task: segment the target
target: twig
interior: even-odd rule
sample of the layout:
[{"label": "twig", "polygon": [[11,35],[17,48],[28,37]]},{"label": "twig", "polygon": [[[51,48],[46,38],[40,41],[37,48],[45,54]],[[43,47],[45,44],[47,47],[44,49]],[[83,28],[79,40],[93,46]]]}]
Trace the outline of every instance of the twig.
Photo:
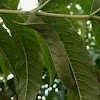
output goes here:
[{"label": "twig", "polygon": [[41,12],[37,12],[37,15],[47,16],[54,17],[66,18],[71,19],[93,19],[100,20],[100,17],[96,16],[86,15],[74,15],[60,14],[53,13]]},{"label": "twig", "polygon": [[[62,14],[50,13],[37,11],[37,13],[35,14],[44,16],[57,17],[63,18],[74,19],[91,19],[100,20],[100,17],[96,16],[86,15],[72,15]],[[27,11],[22,11],[14,10],[10,10],[0,9],[0,13],[7,14],[20,14],[24,15]],[[32,13],[32,12],[31,11],[31,13]],[[33,13],[34,13],[34,12],[33,11]]]},{"label": "twig", "polygon": [[41,9],[48,4],[51,0],[47,0],[46,2],[41,5],[41,6],[36,9],[37,11]]},{"label": "twig", "polygon": [[99,12],[100,10],[100,8],[98,9],[91,14],[91,16],[92,16]]},{"label": "twig", "polygon": [[5,14],[25,14],[26,11],[22,11],[14,10],[10,10],[0,9],[0,13]]}]

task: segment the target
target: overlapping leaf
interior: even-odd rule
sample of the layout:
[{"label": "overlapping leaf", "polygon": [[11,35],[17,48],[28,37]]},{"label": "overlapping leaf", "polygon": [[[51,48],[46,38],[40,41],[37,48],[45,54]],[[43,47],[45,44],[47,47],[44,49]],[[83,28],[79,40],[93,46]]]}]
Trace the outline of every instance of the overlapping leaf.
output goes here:
[{"label": "overlapping leaf", "polygon": [[48,48],[43,39],[39,34],[38,32],[35,32],[35,34],[38,40],[41,47],[41,48],[43,55],[43,60],[44,64],[47,68],[48,72],[49,72],[50,82],[49,81],[50,86],[53,84],[55,75],[55,70],[53,62],[49,51]]},{"label": "overlapping leaf", "polygon": [[[73,2],[74,0],[68,0],[66,1],[66,0],[52,0],[42,10],[47,11],[47,12],[56,12],[59,9],[59,10],[61,13],[65,13],[66,12],[66,7],[70,2]],[[46,64],[46,66],[48,66],[49,72],[51,78],[50,79],[53,79],[53,77],[52,77],[53,73],[54,73],[52,69],[50,69],[50,67]],[[47,0],[38,0],[40,5],[47,1]],[[46,59],[49,59],[50,60],[49,58],[52,58],[48,56],[48,57],[46,57],[46,59],[45,59],[46,60]],[[42,45],[43,48],[44,50],[44,47],[47,47]],[[47,51],[45,52],[47,54]],[[46,62],[48,62],[47,60]],[[53,66],[50,64],[51,66]],[[51,68],[53,68],[53,67],[51,67]],[[42,43],[43,44],[42,42],[40,44]],[[50,62],[50,61],[49,62]],[[51,74],[52,74],[52,75]]]},{"label": "overlapping leaf", "polygon": [[[70,22],[62,18],[63,19],[59,18],[55,18],[49,17],[46,21],[52,24],[52,25],[59,34],[62,41],[63,41],[66,51],[68,55],[71,68],[73,74],[77,85],[77,89],[71,90],[68,95],[69,95],[69,100],[74,100],[74,99],[75,98],[70,98],[70,94],[71,96],[72,97],[76,95],[76,99],[79,100],[86,100],[84,99],[93,100],[98,100],[99,98],[100,91],[99,90],[99,85],[97,81],[97,76],[96,78],[95,70],[87,52],[84,44],[77,32],[71,25]],[[90,10],[90,8],[88,9],[89,11],[85,11],[88,7],[88,6],[88,2],[90,6],[89,7],[92,5],[92,1],[88,1],[90,0],[86,1],[80,1],[81,4],[80,5],[84,3],[86,3],[87,5],[83,5],[81,6],[85,9],[84,10],[87,14],[91,11]],[[59,9],[54,12],[58,13],[62,13]],[[51,8],[47,8],[46,11],[47,11]],[[73,94],[72,96],[71,94],[72,92]],[[86,9],[84,7],[87,7]],[[59,7],[58,5],[57,7]],[[52,2],[53,4],[53,1]],[[51,11],[52,13],[52,10]]]},{"label": "overlapping leaf", "polygon": [[[57,32],[59,33],[60,37],[64,44],[66,51],[68,55],[69,60],[72,72],[74,76],[77,86],[78,91],[76,93],[78,92],[80,99],[78,100],[83,100],[85,99],[92,100],[90,99],[95,100],[100,100],[98,99],[99,97],[100,92],[99,89],[99,85],[96,78],[97,78],[95,72],[95,70],[93,66],[92,62],[89,57],[88,53],[83,42],[81,38],[75,30],[71,25],[70,22],[65,19],[57,18],[48,18],[49,21],[51,21],[51,23]],[[73,98],[72,100],[74,100]]]},{"label": "overlapping leaf", "polygon": [[[57,12],[59,10],[58,14],[59,12],[62,13],[66,13],[66,7],[69,3],[75,1],[73,0],[66,0],[68,1],[64,0],[61,1],[57,0],[52,0],[41,10],[49,12]],[[40,4],[42,4],[47,0],[38,0]],[[53,71],[49,72],[50,73]],[[51,75],[50,77],[52,77]]]},{"label": "overlapping leaf", "polygon": [[[68,59],[67,56],[65,49],[63,44],[59,38],[59,37],[58,33],[54,30],[53,29],[48,23],[46,23],[39,17],[34,14],[30,14],[26,22],[24,23],[17,23],[20,25],[26,26],[30,27],[34,29],[40,33],[41,37],[43,37],[43,38],[49,49],[49,51],[52,57],[54,65],[58,75],[62,81],[65,86],[69,88],[73,88],[74,86],[74,82],[70,72]],[[65,69],[65,70],[62,69],[66,68]]]},{"label": "overlapping leaf", "polygon": [[[97,81],[97,76],[96,78],[95,70],[93,66],[92,62],[89,57],[88,52],[87,52],[84,44],[81,38],[78,34],[76,30],[72,27],[69,21],[59,18],[48,18],[47,22],[49,20],[51,24],[59,34],[62,41],[63,41],[64,45],[65,48],[68,55],[68,57],[70,64],[73,75],[76,83],[77,87],[75,90],[77,95],[76,96],[77,99],[80,100],[86,100],[84,99],[91,100],[99,100],[100,91],[99,90],[99,85]],[[35,23],[34,24],[34,20],[31,20],[33,23],[32,23],[28,21],[24,24],[20,24],[23,25],[25,25],[33,28],[40,32],[47,44],[51,53],[57,72],[62,81],[66,86],[69,86],[65,84],[67,82],[65,81],[68,77],[67,75],[66,78],[61,74],[64,73],[66,75],[66,66],[64,70],[64,63],[60,63],[62,62],[58,59],[57,55],[65,57],[62,52],[65,52],[61,48],[60,41],[57,36],[57,34],[51,27],[44,23],[38,18],[37,23]],[[70,93],[73,93],[73,97],[75,95],[74,90],[70,90],[69,93],[69,100],[71,100]],[[61,66],[62,64],[63,70],[58,66],[57,62],[58,60]],[[31,18],[34,17],[37,17],[35,16],[31,16]],[[36,21],[37,18],[35,18]],[[59,51],[58,49],[59,46]],[[38,22],[39,21],[41,22]],[[67,62],[67,59],[66,60]]]},{"label": "overlapping leaf", "polygon": [[[100,96],[99,98],[100,92],[98,86],[98,84],[95,73],[94,68],[90,59],[87,52],[83,42],[80,37],[74,29],[70,24],[70,22],[64,19],[54,18],[47,18],[46,22],[51,23],[51,24],[58,33],[59,33],[60,37],[64,44],[64,46],[68,55],[69,63],[70,61],[71,70],[73,74],[77,87],[76,89],[72,90],[69,91],[69,100],[100,100]],[[4,20],[9,29],[11,30],[12,36],[17,44],[16,44],[18,48],[17,49],[16,47],[18,56],[16,56],[17,61],[19,61],[16,64],[16,71],[19,78],[19,83],[20,85],[18,87],[19,99],[22,100],[29,100],[33,99],[31,94],[32,93],[36,93],[37,90],[35,90],[35,92],[29,88],[38,84],[33,85],[35,84],[29,85],[31,84],[30,80],[31,80],[30,74],[27,73],[31,73],[34,76],[32,72],[35,71],[34,74],[37,75],[37,76],[34,77],[37,78],[38,75],[37,72],[38,74],[36,67],[33,68],[36,70],[29,70],[32,68],[33,62],[31,62],[30,64],[31,59],[33,59],[35,60],[32,55],[30,58],[30,54],[35,56],[37,58],[41,56],[35,55],[40,49],[38,50],[36,46],[38,45],[36,44],[33,49],[31,42],[33,43],[33,41],[30,41],[33,35],[30,36],[28,33],[28,35],[25,33],[31,30],[25,29],[25,30],[22,28],[17,26],[12,23],[8,23],[10,22],[7,20],[11,18],[6,17],[9,18]],[[57,9],[53,11],[49,7],[51,13],[52,12],[56,12]],[[33,51],[33,50],[37,51],[34,53],[32,53],[31,50]],[[21,35],[19,32],[19,31],[23,33]],[[53,10],[55,8],[53,8],[54,6],[52,6]],[[76,98],[71,98],[74,96]],[[57,2],[54,4],[58,4]],[[38,85],[35,89],[38,87],[39,87]],[[70,98],[70,94],[72,94],[71,96]],[[55,6],[57,7],[60,5]],[[36,79],[38,80],[40,80],[41,79]],[[37,83],[36,80],[35,83]],[[58,12],[60,13],[59,10]],[[52,38],[54,39],[53,36]],[[29,41],[29,45],[28,43]],[[42,64],[38,64],[40,65]],[[32,81],[34,81],[33,79]],[[13,20],[13,17],[12,18]],[[15,28],[17,29],[14,29]],[[52,31],[52,28],[51,29]],[[52,42],[53,44],[53,41]],[[37,65],[36,63],[34,62]],[[25,69],[27,70],[24,70]],[[38,82],[39,84],[39,81]],[[30,92],[31,90],[31,93]]]},{"label": "overlapping leaf", "polygon": [[[70,23],[70,22],[65,19],[48,17],[46,21],[50,23],[51,23],[51,24],[59,34],[62,41],[63,41],[66,51],[68,55],[69,60],[72,72],[76,83],[77,87],[76,89],[71,90],[68,92],[69,100],[99,100],[100,91],[99,90],[99,85],[97,81],[97,76],[96,78],[95,70],[93,66],[92,62],[89,57],[89,55],[82,40],[81,39],[81,38],[75,30]],[[92,5],[92,1],[80,1],[81,4],[86,3],[87,5],[82,5],[82,7],[83,7],[85,12],[86,12],[88,15],[90,11],[90,7],[89,10],[88,8],[89,12],[87,10],[88,6],[89,5],[85,2],[88,2],[90,6],[89,7]],[[58,13],[62,13],[59,9],[54,12]],[[50,8],[47,8],[46,11],[50,10]],[[84,7],[87,7],[86,10]],[[58,5],[57,7],[59,7]],[[53,1],[52,2],[53,4]],[[52,9],[52,6],[51,7]],[[51,11],[52,13],[52,10]],[[76,98],[73,98],[74,97]]]},{"label": "overlapping leaf", "polygon": [[[14,67],[19,80],[19,82],[16,88],[17,89],[18,97],[19,100],[31,100],[35,99],[40,87],[41,82],[42,78],[41,80],[42,72],[42,64],[41,60],[42,62],[41,55],[41,50],[37,40],[34,34],[33,30],[23,27],[17,26],[12,22],[12,20],[16,20],[19,21],[20,19],[20,17],[12,15],[11,16],[9,15],[2,15],[2,17],[4,20],[4,22],[10,30],[12,35],[12,37],[15,43],[17,53],[16,51],[16,60],[15,58],[16,63]],[[23,20],[22,18],[21,20]]]}]

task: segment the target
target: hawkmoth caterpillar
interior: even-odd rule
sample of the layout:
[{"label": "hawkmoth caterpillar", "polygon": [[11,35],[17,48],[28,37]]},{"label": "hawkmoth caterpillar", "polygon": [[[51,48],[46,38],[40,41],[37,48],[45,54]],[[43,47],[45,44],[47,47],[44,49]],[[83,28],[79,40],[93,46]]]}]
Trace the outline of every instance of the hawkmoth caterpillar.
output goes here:
[{"label": "hawkmoth caterpillar", "polygon": [[65,50],[64,46],[62,42],[59,37],[58,33],[47,23],[41,19],[41,18],[34,14],[30,14],[26,22],[24,23],[17,23],[17,24],[30,27],[35,30],[38,31],[41,36],[44,40],[46,44],[47,45],[51,55],[53,62],[55,66],[55,68],[59,77],[64,85],[68,88],[73,88],[74,86],[74,81],[71,75],[70,71],[69,64],[66,51]]}]

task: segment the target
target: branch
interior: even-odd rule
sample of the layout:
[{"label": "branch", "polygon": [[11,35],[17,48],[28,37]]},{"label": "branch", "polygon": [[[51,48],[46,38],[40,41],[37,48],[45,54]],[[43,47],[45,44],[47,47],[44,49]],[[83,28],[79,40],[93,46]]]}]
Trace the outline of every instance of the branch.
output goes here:
[{"label": "branch", "polygon": [[[88,19],[86,20],[91,19],[100,20],[100,17],[96,16],[86,15],[72,15],[62,14],[50,13],[37,11],[37,13],[35,14],[44,16],[57,17],[63,18],[74,19]],[[24,15],[27,11],[23,11],[13,10],[8,10],[0,9],[0,13],[5,14],[20,14]],[[32,13],[32,12],[31,11],[31,13]],[[33,11],[33,13],[34,13],[34,12]]]},{"label": "branch", "polygon": [[92,16],[99,12],[100,10],[100,8],[98,9],[91,14],[91,16]]},{"label": "branch", "polygon": [[86,15],[74,15],[60,14],[53,13],[41,12],[37,12],[37,15],[47,16],[52,17],[58,17],[62,18],[75,19],[93,19],[100,20],[100,17],[96,16]]},{"label": "branch", "polygon": [[5,14],[25,14],[26,11],[22,11],[14,10],[10,10],[0,9],[0,13]]}]

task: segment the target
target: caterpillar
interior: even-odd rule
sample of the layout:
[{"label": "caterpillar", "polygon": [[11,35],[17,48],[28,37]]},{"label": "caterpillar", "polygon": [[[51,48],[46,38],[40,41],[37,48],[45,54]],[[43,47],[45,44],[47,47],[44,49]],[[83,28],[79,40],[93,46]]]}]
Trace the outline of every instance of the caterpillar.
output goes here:
[{"label": "caterpillar", "polygon": [[60,78],[62,82],[66,87],[70,89],[74,87],[75,83],[71,75],[70,71],[69,64],[66,51],[62,42],[59,37],[58,33],[50,26],[51,25],[47,23],[41,19],[41,18],[34,14],[30,14],[26,22],[24,23],[17,23],[17,24],[30,27],[31,28],[37,31],[38,31],[38,32],[44,40],[46,44],[47,45],[51,55],[53,62],[55,66],[55,68],[59,78]]}]

